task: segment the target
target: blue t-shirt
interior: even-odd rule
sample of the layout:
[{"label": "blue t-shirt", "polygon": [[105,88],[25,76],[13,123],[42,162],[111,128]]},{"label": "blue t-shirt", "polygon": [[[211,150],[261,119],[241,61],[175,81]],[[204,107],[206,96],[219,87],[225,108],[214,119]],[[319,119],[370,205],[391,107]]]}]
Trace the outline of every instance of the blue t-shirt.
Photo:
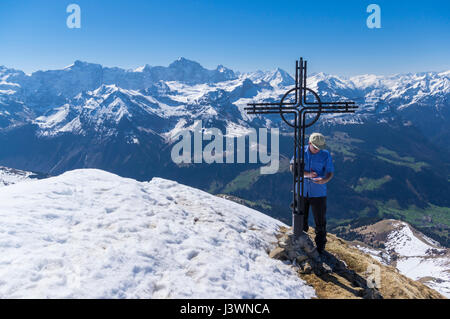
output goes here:
[{"label": "blue t-shirt", "polygon": [[[320,150],[317,154],[312,154],[309,149],[309,144],[305,148],[305,153],[304,157],[305,165],[305,171],[309,172],[313,171],[317,173],[317,177],[321,177],[323,178],[329,173],[334,172],[334,168],[331,155],[328,150]],[[309,197],[323,197],[327,195],[327,188],[326,184],[319,184],[315,183],[309,178],[305,178],[304,185],[304,190],[302,196]],[[294,158],[292,157],[290,163],[293,163]]]}]

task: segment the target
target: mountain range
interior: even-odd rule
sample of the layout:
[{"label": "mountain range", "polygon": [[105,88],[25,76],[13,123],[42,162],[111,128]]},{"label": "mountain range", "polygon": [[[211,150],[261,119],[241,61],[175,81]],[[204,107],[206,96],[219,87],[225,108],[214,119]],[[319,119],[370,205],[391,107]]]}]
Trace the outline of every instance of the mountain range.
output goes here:
[{"label": "mountain range", "polygon": [[[294,82],[290,74],[281,69],[243,73],[231,70],[221,65],[213,70],[206,69],[196,62],[181,58],[166,67],[147,65],[131,70],[78,61],[61,70],[38,71],[31,74],[0,66],[0,165],[55,175],[75,168],[98,168],[143,181],[158,176],[175,180],[218,194],[228,195],[283,221],[289,221],[291,179],[286,162],[292,155],[292,137],[288,128],[278,116],[248,116],[243,109],[251,101],[278,101]],[[323,101],[353,100],[361,107],[352,115],[323,115],[314,129],[325,133],[338,173],[329,186],[329,226],[335,233],[346,234],[348,226],[357,227],[385,218],[403,219],[445,246],[449,246],[450,212],[449,162],[450,71],[385,76],[367,75],[343,77],[319,73],[308,76],[308,87],[317,91]],[[184,128],[190,128],[197,119],[206,127],[216,127],[231,134],[239,135],[258,127],[280,128],[281,169],[276,175],[259,175],[258,164],[200,164],[176,165],[171,161],[170,150],[177,132]]]}]

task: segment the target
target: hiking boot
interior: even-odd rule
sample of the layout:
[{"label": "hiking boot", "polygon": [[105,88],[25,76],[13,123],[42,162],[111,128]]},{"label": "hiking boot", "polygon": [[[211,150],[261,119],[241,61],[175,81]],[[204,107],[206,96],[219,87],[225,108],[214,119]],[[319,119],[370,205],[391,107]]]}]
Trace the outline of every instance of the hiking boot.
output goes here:
[{"label": "hiking boot", "polygon": [[317,252],[318,250],[319,254],[321,254],[325,251],[326,241],[326,237],[325,237],[321,235],[317,235],[316,233],[315,239],[315,243],[317,248]]}]

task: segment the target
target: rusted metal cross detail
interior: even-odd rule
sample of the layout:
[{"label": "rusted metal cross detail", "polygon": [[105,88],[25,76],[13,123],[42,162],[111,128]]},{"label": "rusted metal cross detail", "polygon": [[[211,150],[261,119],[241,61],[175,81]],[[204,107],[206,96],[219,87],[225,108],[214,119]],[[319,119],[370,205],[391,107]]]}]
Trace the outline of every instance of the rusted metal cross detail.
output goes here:
[{"label": "rusted metal cross detail", "polygon": [[304,205],[302,205],[302,196],[304,188],[304,171],[305,165],[304,161],[305,139],[306,128],[310,127],[317,122],[322,114],[329,113],[354,113],[358,107],[353,101],[331,102],[326,102],[322,101],[317,93],[311,89],[307,87],[307,62],[301,58],[296,62],[295,69],[295,86],[287,91],[283,96],[279,103],[249,103],[248,107],[244,108],[248,114],[279,114],[284,122],[289,126],[294,128],[294,141],[293,160],[294,164],[293,185],[293,192],[292,219],[294,238],[298,238],[303,233],[303,225]]}]

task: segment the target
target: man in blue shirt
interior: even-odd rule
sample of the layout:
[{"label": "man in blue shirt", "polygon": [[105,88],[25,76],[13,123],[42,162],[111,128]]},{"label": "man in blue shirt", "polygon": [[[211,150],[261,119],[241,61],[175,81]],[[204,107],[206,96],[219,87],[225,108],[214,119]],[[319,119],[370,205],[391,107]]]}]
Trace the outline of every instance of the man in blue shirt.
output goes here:
[{"label": "man in blue shirt", "polygon": [[[311,207],[314,216],[315,224],[315,240],[318,252],[321,253],[324,251],[326,242],[326,204],[327,188],[326,184],[333,178],[334,172],[334,168],[330,152],[325,149],[326,145],[324,136],[319,133],[312,133],[309,138],[309,142],[304,151],[304,163],[305,161],[304,175],[305,176],[303,193],[301,195],[301,205],[304,205],[304,232],[308,231],[308,223],[309,207]],[[294,173],[294,163],[292,157],[290,168]]]}]

